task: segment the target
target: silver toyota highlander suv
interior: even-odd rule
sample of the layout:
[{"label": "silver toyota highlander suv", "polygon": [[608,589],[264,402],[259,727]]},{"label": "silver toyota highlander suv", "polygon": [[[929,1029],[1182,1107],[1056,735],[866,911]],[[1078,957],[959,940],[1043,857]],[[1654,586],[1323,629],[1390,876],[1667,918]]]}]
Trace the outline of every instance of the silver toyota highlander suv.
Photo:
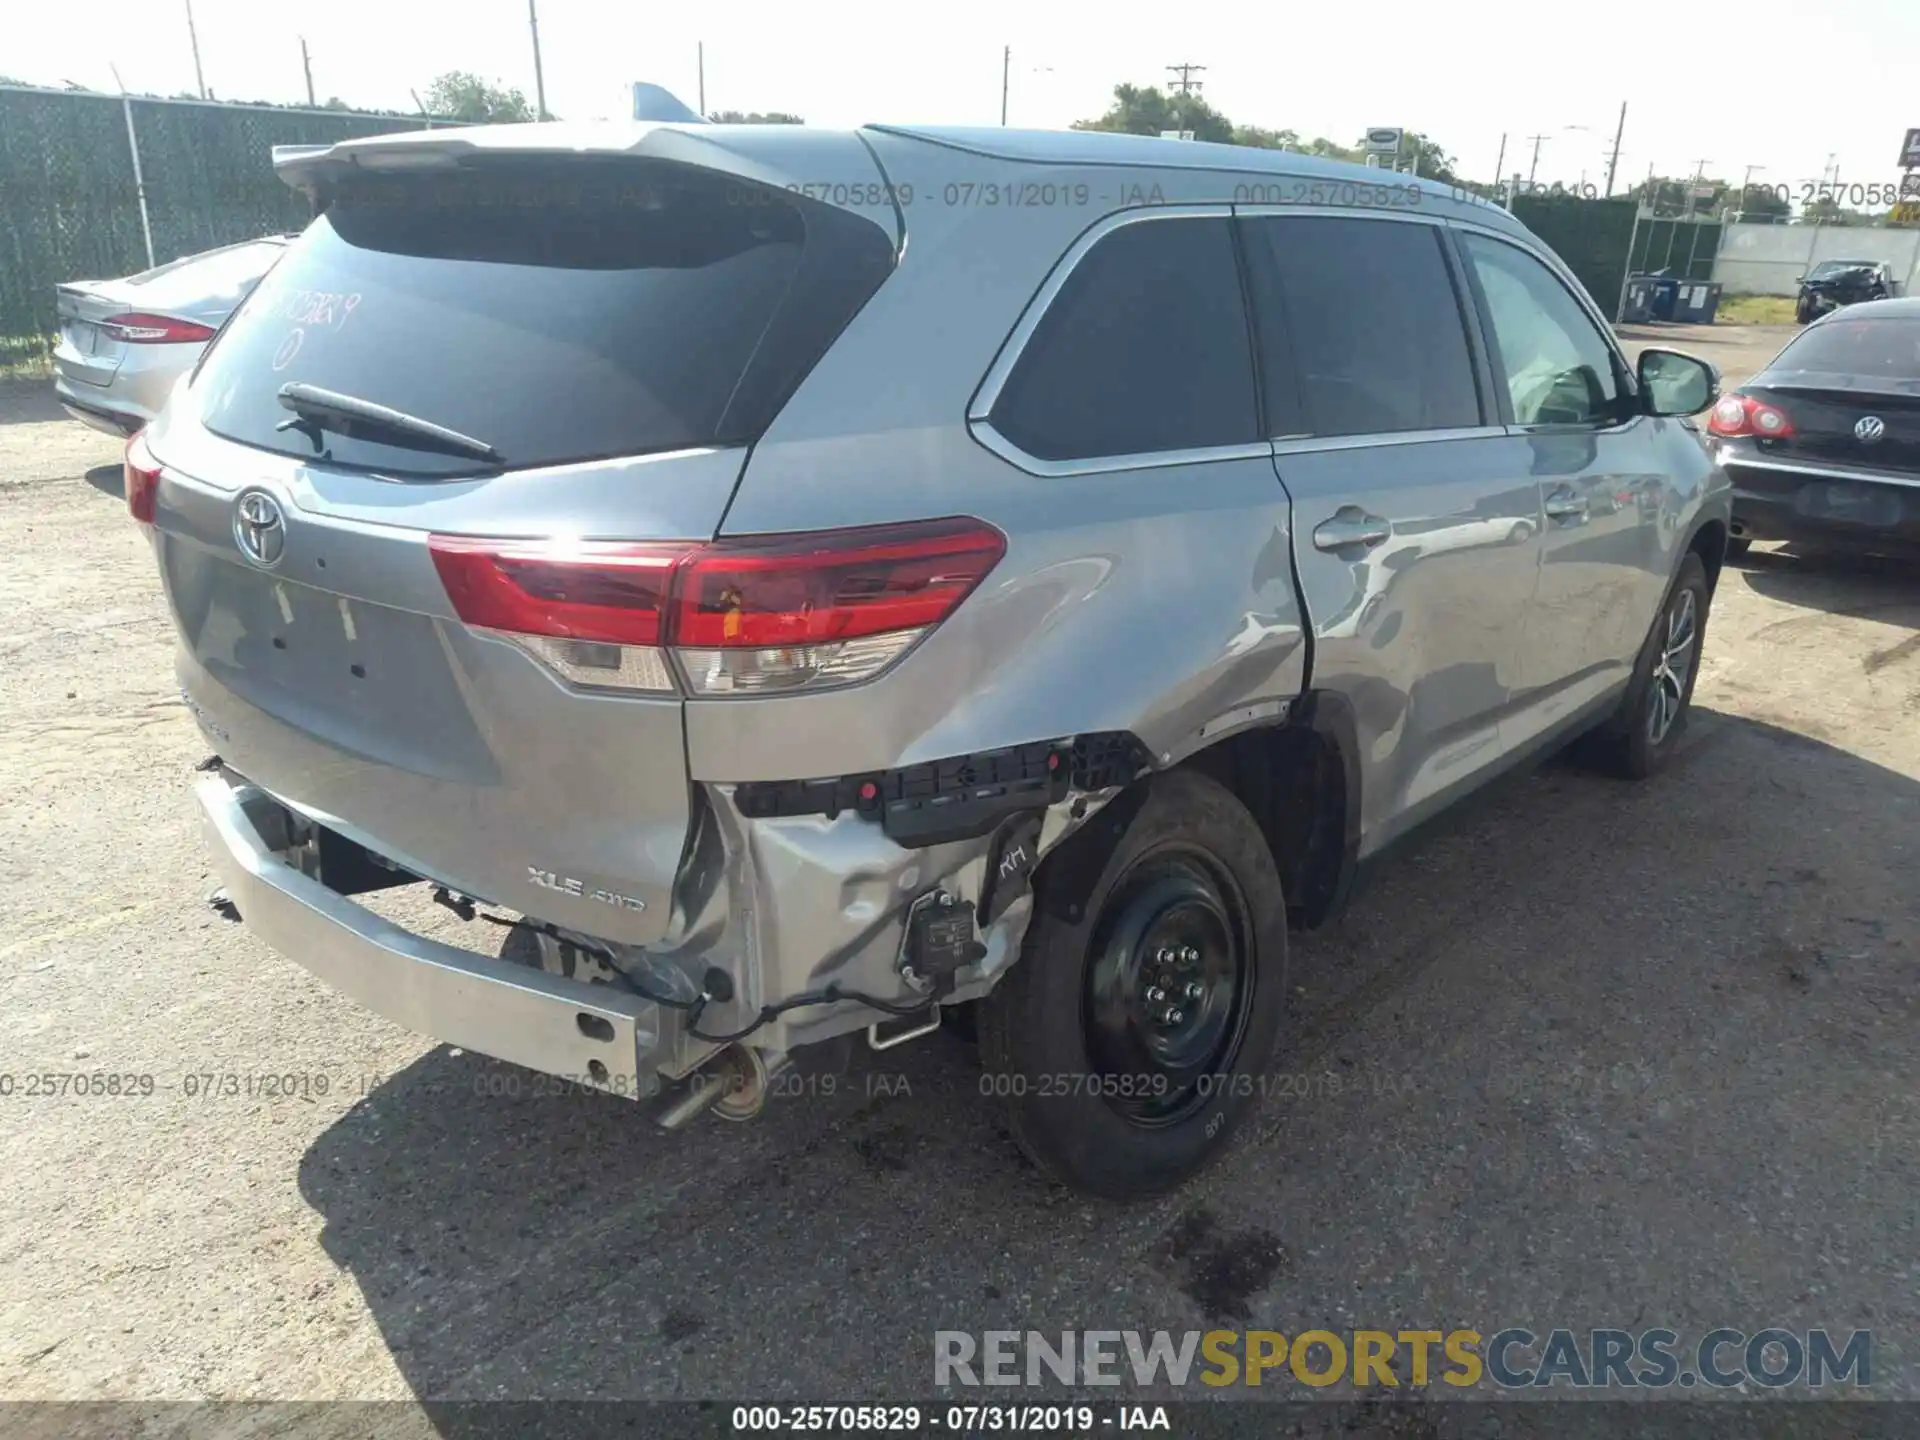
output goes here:
[{"label": "silver toyota highlander suv", "polygon": [[[1712,367],[1670,350],[1626,362],[1601,314],[1554,256],[1501,209],[1425,182],[1291,154],[1087,132],[553,124],[385,137],[275,155],[319,213],[127,456],[128,504],[150,534],[178,630],[180,683],[213,750],[197,786],[230,901],[258,936],[370,1008],[431,1036],[620,1095],[656,1096],[664,1119],[754,1114],[796,1049],[856,1031],[883,1049],[964,1015],[1019,1143],[1048,1175],[1119,1197],[1168,1189],[1219,1150],[1282,1051],[1288,930],[1337,916],[1365,861],[1497,773],[1570,740],[1630,777],[1658,769],[1683,725],[1729,521],[1728,485],[1684,417],[1717,398]],[[400,929],[354,897],[415,883],[474,924],[472,950]]]}]

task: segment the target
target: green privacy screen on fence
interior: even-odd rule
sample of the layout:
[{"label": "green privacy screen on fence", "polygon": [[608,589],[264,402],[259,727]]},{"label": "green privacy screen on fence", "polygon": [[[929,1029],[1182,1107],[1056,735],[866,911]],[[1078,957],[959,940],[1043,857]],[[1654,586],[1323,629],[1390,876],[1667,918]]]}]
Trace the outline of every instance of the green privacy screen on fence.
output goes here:
[{"label": "green privacy screen on fence", "polygon": [[309,217],[304,199],[277,180],[269,163],[273,145],[321,143],[421,127],[419,118],[147,99],[124,102],[117,96],[0,86],[0,370],[45,362],[55,321],[55,286],[68,280],[122,276],[148,267],[126,112],[131,109],[156,263],[257,235],[302,228]]},{"label": "green privacy screen on fence", "polygon": [[1628,253],[1634,230],[1637,202],[1631,198],[1589,199],[1565,196],[1521,196],[1514,199],[1511,213],[1545,242],[1580,280],[1605,316],[1614,318],[1627,271]]}]

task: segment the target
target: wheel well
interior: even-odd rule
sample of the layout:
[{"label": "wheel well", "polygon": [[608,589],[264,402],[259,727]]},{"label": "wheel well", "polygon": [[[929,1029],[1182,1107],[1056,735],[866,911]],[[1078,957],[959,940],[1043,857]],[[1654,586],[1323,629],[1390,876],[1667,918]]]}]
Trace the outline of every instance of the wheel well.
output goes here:
[{"label": "wheel well", "polygon": [[1316,725],[1311,695],[1297,707],[1291,723],[1243,732],[1222,740],[1183,761],[1184,766],[1201,771],[1230,789],[1255,817],[1272,851],[1287,899],[1290,925],[1300,929],[1321,926],[1337,914],[1351,885],[1357,847],[1358,779],[1355,757],[1336,726]]},{"label": "wheel well", "polygon": [[1726,526],[1715,519],[1705,524],[1695,533],[1688,549],[1700,557],[1705,570],[1709,594],[1715,591],[1723,562],[1728,533]]}]

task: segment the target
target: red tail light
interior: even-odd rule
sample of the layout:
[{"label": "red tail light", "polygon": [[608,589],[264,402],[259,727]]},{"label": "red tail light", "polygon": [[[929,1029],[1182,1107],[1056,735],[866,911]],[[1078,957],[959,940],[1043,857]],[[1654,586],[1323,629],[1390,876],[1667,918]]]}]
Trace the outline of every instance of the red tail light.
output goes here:
[{"label": "red tail light", "polygon": [[467,624],[539,639],[527,646],[576,683],[616,689],[671,689],[665,667],[627,647],[675,648],[689,689],[701,694],[760,693],[852,683],[878,674],[955,609],[1005,553],[1001,532],[973,519],[945,519],[908,524],[678,545],[619,542],[502,541],[433,535],[428,546],[456,612]]},{"label": "red tail light", "polygon": [[126,343],[154,344],[159,343],[195,343],[209,341],[216,332],[211,328],[194,322],[143,312],[133,312],[112,316],[98,323],[109,338]]},{"label": "red tail light", "polygon": [[161,471],[146,444],[143,433],[137,433],[128,440],[123,463],[123,489],[129,511],[135,521],[142,524],[154,523]]},{"label": "red tail light", "polygon": [[1005,543],[999,532],[972,520],[944,520],[920,524],[720,542],[691,554],[676,585],[673,644],[709,648],[760,648],[818,644],[935,625],[954,609],[1003,555]]},{"label": "red tail light", "polygon": [[664,621],[674,567],[691,547],[604,542],[502,541],[434,534],[429,541],[430,553],[456,612],[467,624],[515,633],[637,646],[658,646],[664,643]]},{"label": "red tail light", "polygon": [[1749,396],[1735,392],[1724,397],[1711,410],[1708,425],[1708,433],[1725,438],[1751,436],[1765,439],[1789,437],[1795,433],[1791,421],[1783,411]]}]

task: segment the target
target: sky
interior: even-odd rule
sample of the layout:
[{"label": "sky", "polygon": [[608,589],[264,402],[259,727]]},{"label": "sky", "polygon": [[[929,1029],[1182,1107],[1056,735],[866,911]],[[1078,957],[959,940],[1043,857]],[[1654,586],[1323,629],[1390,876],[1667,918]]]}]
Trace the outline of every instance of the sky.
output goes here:
[{"label": "sky", "polygon": [[[1167,66],[1192,63],[1204,96],[1234,121],[1352,142],[1369,126],[1421,129],[1454,155],[1463,177],[1493,180],[1505,137],[1503,171],[1527,175],[1538,151],[1538,181],[1602,185],[1623,100],[1628,105],[1618,171],[1620,188],[1649,174],[1716,176],[1797,187],[1816,182],[1835,164],[1842,181],[1893,181],[1903,131],[1920,125],[1920,0],[1753,0],[1668,32],[1631,10],[1500,0],[1444,6],[1384,0],[1361,11],[1251,3],[1099,9],[980,0],[961,8],[821,0],[802,6],[747,0],[701,6],[623,5],[611,0],[537,0],[548,109],[568,119],[623,117],[629,82],[651,80],[698,107],[703,43],[706,109],[785,110],[830,127],[882,121],[998,124],[1004,47],[1010,46],[1008,122],[1050,129],[1101,113],[1116,83],[1167,84]],[[90,0],[77,12],[35,0],[0,0],[0,74],[29,82],[115,90],[114,65],[129,88],[169,94],[196,89],[186,7],[191,3],[207,85],[219,99],[303,100],[300,36],[310,45],[316,95],[372,108],[413,109],[410,93],[447,69],[471,70],[535,94],[526,0]]]}]

